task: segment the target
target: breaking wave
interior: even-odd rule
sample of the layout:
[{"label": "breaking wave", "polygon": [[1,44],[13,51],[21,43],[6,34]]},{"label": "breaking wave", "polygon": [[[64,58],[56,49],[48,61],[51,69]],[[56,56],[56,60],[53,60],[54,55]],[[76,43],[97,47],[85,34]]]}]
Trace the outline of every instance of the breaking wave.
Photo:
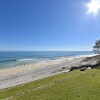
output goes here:
[{"label": "breaking wave", "polygon": [[20,59],[16,61],[34,61],[35,59],[36,58],[32,59]]}]

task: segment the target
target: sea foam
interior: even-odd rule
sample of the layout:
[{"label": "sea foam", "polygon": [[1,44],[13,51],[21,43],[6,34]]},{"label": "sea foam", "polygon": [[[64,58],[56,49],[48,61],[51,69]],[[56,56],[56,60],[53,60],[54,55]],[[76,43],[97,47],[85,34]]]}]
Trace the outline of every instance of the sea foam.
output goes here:
[{"label": "sea foam", "polygon": [[16,61],[34,61],[35,59],[36,58],[32,59],[20,59]]}]

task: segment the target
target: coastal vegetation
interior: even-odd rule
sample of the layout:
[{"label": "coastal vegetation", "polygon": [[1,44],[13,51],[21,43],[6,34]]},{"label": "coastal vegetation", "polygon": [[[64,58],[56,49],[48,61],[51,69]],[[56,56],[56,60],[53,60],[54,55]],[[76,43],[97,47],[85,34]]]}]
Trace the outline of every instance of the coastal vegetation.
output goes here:
[{"label": "coastal vegetation", "polygon": [[100,40],[96,40],[95,45],[94,47],[93,45],[93,50],[96,54],[100,54]]},{"label": "coastal vegetation", "polygon": [[95,68],[97,69],[93,69],[84,71],[77,70],[69,72],[56,75],[46,78],[38,80],[34,82],[32,82],[17,86],[5,89],[0,90],[0,100],[4,99],[11,100],[99,100],[100,96],[100,70],[99,68]]}]

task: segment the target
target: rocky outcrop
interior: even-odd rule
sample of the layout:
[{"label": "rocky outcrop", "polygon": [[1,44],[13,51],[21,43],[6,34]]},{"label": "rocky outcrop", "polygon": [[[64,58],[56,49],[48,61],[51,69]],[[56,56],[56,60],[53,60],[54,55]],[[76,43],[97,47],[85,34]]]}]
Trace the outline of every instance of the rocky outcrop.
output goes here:
[{"label": "rocky outcrop", "polygon": [[75,65],[71,66],[70,71],[77,70],[75,69],[80,69],[81,71],[87,69],[87,68],[91,68],[92,69],[100,66],[100,55],[96,55],[98,56],[88,57],[79,63],[78,63]]}]

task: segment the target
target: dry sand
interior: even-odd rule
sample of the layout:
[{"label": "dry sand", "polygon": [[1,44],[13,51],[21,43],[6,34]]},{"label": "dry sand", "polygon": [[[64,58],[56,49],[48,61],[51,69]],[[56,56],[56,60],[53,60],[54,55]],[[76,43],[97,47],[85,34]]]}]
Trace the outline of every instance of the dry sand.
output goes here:
[{"label": "dry sand", "polygon": [[[29,82],[37,80],[43,78],[54,75],[60,73],[65,72],[69,71],[68,70],[71,66],[76,64],[80,62],[88,57],[95,56],[93,55],[82,55],[84,56],[80,56],[68,57],[67,58],[63,57],[53,60],[49,60],[41,61],[37,63],[30,64],[19,66],[8,68],[4,69],[0,69],[0,89],[6,88],[18,85]],[[62,71],[61,72],[62,67],[66,67],[66,69]]]}]

